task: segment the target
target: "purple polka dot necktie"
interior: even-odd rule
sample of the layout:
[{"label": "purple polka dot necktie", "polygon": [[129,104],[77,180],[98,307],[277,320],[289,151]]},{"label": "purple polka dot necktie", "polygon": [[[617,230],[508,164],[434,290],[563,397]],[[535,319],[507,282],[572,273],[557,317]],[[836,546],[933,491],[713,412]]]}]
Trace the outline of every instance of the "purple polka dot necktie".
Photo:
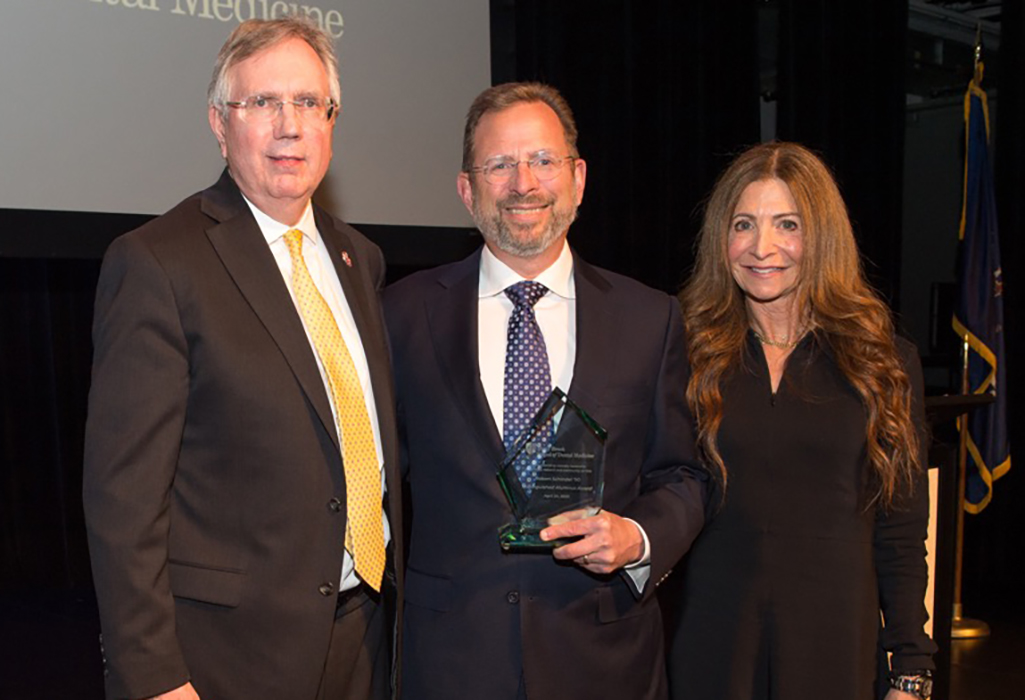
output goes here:
[{"label": "purple polka dot necktie", "polygon": [[[507,451],[530,423],[552,390],[550,366],[544,338],[536,319],[533,306],[550,290],[538,282],[522,281],[504,289],[505,293],[513,302],[514,308],[508,324],[504,385],[503,414],[503,441]],[[515,462],[516,473],[526,493],[530,493],[535,482],[543,454],[529,454],[525,450]]]}]

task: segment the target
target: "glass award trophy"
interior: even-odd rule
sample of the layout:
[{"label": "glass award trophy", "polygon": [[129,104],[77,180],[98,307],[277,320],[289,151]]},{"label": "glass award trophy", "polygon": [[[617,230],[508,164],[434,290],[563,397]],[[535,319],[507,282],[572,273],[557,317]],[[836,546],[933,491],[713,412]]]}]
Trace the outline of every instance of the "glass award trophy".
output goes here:
[{"label": "glass award trophy", "polygon": [[499,529],[499,542],[504,551],[547,551],[567,541],[541,541],[540,531],[558,520],[558,516],[569,513],[569,519],[595,515],[601,509],[604,481],[604,453],[607,431],[556,386],[532,421],[517,439],[501,464],[497,476],[512,511],[513,521]]}]

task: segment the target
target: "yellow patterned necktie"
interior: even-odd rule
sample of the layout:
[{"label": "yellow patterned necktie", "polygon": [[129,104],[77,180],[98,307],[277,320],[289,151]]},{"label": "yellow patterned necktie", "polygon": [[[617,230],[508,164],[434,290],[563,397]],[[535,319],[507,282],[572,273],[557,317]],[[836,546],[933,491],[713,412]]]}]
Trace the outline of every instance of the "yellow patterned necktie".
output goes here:
[{"label": "yellow patterned necktie", "polygon": [[356,572],[364,582],[375,590],[380,590],[385,564],[385,554],[382,515],[381,475],[371,425],[361,384],[351,356],[328,305],[315,286],[302,255],[302,232],[294,229],[286,233],[284,239],[291,257],[293,290],[308,332],[327,375],[341,440],[346,486],[347,514],[346,547],[353,556]]}]

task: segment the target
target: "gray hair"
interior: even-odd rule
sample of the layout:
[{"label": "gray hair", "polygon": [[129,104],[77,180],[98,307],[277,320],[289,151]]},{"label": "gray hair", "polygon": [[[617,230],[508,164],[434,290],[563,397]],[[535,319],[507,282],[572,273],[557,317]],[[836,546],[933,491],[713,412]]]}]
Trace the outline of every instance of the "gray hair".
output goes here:
[{"label": "gray hair", "polygon": [[231,90],[230,69],[250,57],[291,38],[297,38],[306,42],[314,51],[323,64],[328,76],[330,96],[336,105],[340,105],[340,88],[337,65],[337,58],[330,36],[315,23],[307,18],[299,16],[289,16],[272,20],[251,19],[243,22],[233,31],[219,51],[208,91],[208,104],[222,112]]}]

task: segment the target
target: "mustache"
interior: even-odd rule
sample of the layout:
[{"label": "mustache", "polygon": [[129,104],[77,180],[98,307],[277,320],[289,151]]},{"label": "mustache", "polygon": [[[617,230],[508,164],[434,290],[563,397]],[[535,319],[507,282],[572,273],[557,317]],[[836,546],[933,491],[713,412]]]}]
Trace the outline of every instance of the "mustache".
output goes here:
[{"label": "mustache", "polygon": [[551,205],[554,201],[554,197],[547,197],[540,194],[520,195],[512,194],[498,201],[498,205],[503,208],[508,207],[538,205]]}]

